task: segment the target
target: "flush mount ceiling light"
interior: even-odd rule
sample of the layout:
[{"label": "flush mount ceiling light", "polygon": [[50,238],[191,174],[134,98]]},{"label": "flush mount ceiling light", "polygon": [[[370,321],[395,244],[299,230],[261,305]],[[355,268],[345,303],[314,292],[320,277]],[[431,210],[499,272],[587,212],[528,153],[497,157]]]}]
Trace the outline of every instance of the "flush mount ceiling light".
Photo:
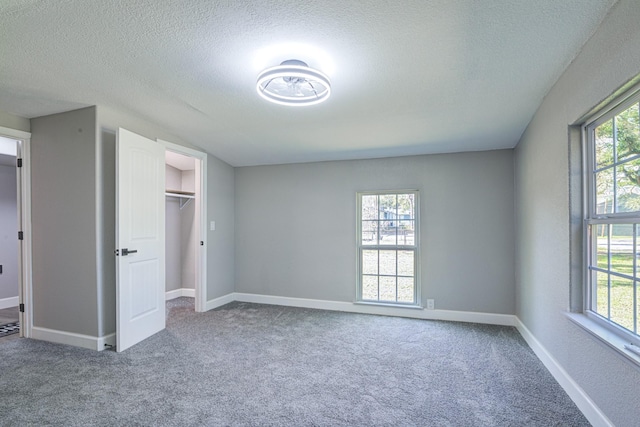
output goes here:
[{"label": "flush mount ceiling light", "polygon": [[311,68],[304,62],[299,60],[288,60],[283,62],[278,66],[266,69],[258,75],[257,86],[257,91],[260,96],[273,103],[290,106],[304,106],[317,104],[329,98],[331,91],[331,87],[328,77],[319,71]]}]

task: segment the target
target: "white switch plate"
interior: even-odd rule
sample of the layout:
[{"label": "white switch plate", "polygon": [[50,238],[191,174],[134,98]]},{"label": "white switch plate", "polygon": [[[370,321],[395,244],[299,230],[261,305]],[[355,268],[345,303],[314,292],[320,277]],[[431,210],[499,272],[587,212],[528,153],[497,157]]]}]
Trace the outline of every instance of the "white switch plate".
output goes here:
[{"label": "white switch plate", "polygon": [[211,221],[210,224],[210,229],[211,231],[215,231],[215,221]]},{"label": "white switch plate", "polygon": [[435,300],[433,299],[427,299],[427,309],[432,310],[436,309],[435,308]]}]

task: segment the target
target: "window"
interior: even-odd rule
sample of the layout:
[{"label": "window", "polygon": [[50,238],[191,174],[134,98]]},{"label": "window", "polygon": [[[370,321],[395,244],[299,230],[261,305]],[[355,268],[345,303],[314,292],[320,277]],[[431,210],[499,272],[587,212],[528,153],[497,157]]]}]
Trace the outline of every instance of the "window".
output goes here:
[{"label": "window", "polygon": [[419,306],[418,265],[419,255],[418,210],[418,191],[387,191],[385,192],[363,192],[357,194],[358,210],[357,218],[358,228],[357,244],[358,252],[358,291],[357,300],[363,302],[415,306]]},{"label": "window", "polygon": [[583,127],[586,141],[586,204],[587,280],[585,304],[586,313],[605,326],[621,333],[632,342],[639,344],[640,290],[640,141],[639,101],[640,96],[636,95],[628,101],[611,110]]}]

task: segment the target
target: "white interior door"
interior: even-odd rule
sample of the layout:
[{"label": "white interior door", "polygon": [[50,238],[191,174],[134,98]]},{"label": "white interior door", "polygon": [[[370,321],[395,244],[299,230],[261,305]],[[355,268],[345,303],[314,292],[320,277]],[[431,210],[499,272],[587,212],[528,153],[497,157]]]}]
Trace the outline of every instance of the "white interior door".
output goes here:
[{"label": "white interior door", "polygon": [[116,299],[117,308],[116,343],[118,353],[158,332],[165,328],[165,148],[160,144],[124,129],[118,129],[117,142],[117,215],[116,220],[117,272]]}]

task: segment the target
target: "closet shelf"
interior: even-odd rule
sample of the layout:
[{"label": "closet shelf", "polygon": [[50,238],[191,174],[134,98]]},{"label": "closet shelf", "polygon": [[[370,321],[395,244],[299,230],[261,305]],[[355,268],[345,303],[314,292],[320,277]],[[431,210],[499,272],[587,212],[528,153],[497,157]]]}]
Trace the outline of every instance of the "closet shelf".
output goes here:
[{"label": "closet shelf", "polygon": [[180,199],[180,209],[184,208],[191,200],[195,198],[195,193],[193,192],[189,192],[178,190],[166,190],[165,195],[168,197],[175,197]]}]

